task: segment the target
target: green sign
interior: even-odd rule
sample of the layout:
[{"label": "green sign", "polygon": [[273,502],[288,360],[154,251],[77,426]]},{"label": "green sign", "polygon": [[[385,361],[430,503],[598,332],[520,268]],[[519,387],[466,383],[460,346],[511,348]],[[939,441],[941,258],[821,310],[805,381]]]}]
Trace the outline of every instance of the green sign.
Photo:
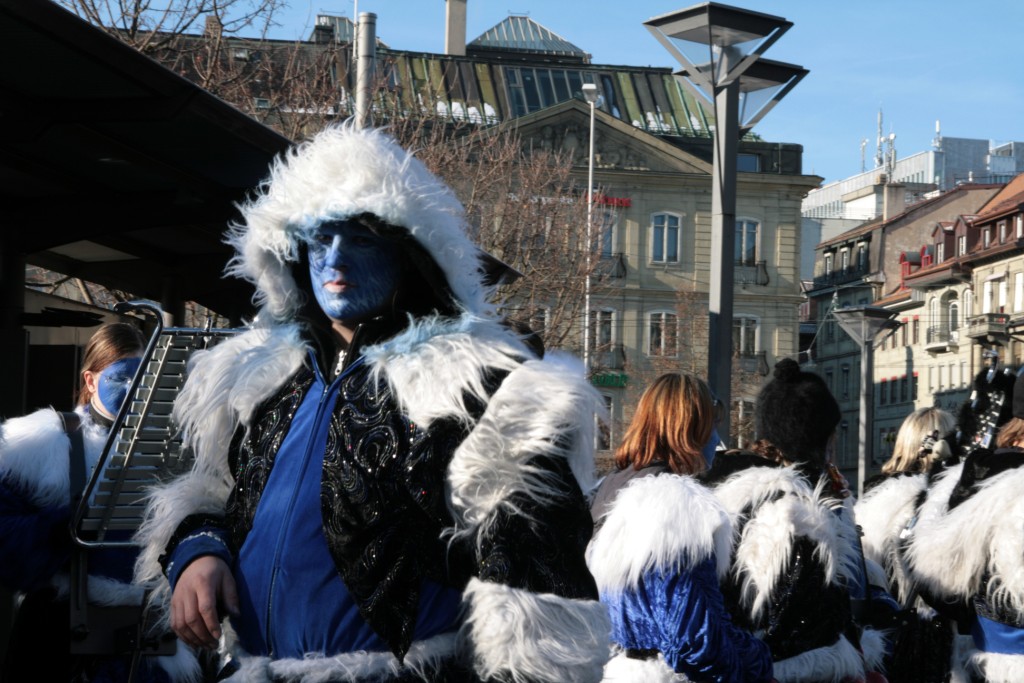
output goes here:
[{"label": "green sign", "polygon": [[592,376],[591,381],[594,386],[603,387],[612,387],[625,388],[629,377],[623,373],[604,373]]}]

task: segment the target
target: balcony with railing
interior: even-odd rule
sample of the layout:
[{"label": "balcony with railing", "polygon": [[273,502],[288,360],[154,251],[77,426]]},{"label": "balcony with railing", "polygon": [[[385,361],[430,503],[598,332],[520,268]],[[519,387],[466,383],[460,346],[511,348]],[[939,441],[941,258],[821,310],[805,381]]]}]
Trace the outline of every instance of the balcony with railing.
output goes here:
[{"label": "balcony with railing", "polygon": [[602,370],[620,370],[624,368],[626,358],[623,344],[608,344],[600,346],[596,349],[592,357],[592,361],[595,373]]},{"label": "balcony with railing", "polygon": [[931,326],[926,329],[925,350],[931,353],[941,353],[959,348],[959,330],[951,330],[946,326]]},{"label": "balcony with railing", "polygon": [[967,322],[966,336],[980,342],[997,342],[1004,343],[1009,340],[1009,332],[1008,327],[1009,315],[1005,313],[987,313],[971,317]]},{"label": "balcony with railing", "polygon": [[756,373],[762,376],[767,376],[769,372],[769,368],[767,362],[766,351],[759,351],[755,352],[736,352],[735,357],[739,370],[748,373]]},{"label": "balcony with railing", "polygon": [[815,288],[818,288],[848,283],[862,278],[870,272],[866,265],[852,265],[845,268],[838,268],[822,275],[813,277],[813,284]]},{"label": "balcony with railing", "polygon": [[620,279],[626,277],[627,272],[625,254],[621,252],[607,254],[602,254],[594,269],[594,276],[597,281],[604,281],[612,279]]}]

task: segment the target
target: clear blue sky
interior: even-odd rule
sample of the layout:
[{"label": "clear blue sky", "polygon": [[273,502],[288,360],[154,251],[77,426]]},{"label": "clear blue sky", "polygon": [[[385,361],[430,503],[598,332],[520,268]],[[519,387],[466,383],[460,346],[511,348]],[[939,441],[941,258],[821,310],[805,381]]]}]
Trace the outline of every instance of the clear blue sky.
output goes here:
[{"label": "clear blue sky", "polygon": [[[879,107],[883,110],[885,134],[894,133],[899,157],[930,149],[938,119],[944,136],[989,139],[997,142],[1024,141],[1024,74],[1018,37],[1024,22],[1024,0],[979,0],[969,4],[929,0],[730,0],[727,4],[785,17],[795,25],[764,54],[767,58],[799,64],[811,72],[754,130],[768,140],[803,144],[805,172],[823,176],[828,183],[861,171],[861,139],[868,139],[867,166],[872,166]],[[475,38],[511,13],[524,14],[592,54],[594,63],[674,67],[672,59],[641,24],[647,18],[696,4],[645,0],[468,0],[468,41]],[[378,38],[398,49],[443,53],[445,0],[358,0],[358,11],[376,13]],[[289,0],[290,6],[270,36],[291,39],[308,37],[317,12],[353,16],[353,0]]]}]

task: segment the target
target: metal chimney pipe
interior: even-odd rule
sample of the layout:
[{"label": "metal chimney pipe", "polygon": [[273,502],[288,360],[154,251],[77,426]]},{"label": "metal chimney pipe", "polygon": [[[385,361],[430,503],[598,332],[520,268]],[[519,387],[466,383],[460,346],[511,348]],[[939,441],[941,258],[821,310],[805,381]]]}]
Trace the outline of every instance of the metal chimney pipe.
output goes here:
[{"label": "metal chimney pipe", "polygon": [[466,56],[467,21],[467,0],[446,0],[445,54],[456,56]]},{"label": "metal chimney pipe", "polygon": [[371,123],[370,119],[372,95],[375,77],[376,41],[376,13],[363,12],[359,15],[358,32],[357,37],[355,122],[356,128],[362,128]]}]

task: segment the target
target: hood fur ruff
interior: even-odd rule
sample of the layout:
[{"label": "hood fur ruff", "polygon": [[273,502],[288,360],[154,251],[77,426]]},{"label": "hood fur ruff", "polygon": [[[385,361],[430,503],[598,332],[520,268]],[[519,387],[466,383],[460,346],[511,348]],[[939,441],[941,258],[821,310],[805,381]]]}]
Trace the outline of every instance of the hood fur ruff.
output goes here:
[{"label": "hood fur ruff", "polygon": [[924,473],[919,475],[893,477],[881,483],[866,494],[855,506],[856,518],[863,530],[862,542],[866,559],[876,562],[886,569],[887,577],[897,588],[897,599],[905,606],[912,592],[912,585],[900,551],[900,535],[916,511],[916,502],[919,494],[927,488],[927,477]]},{"label": "hood fur ruff", "polygon": [[1021,532],[1021,521],[1024,517],[1024,499],[1019,495],[1024,488],[1024,469],[1015,469],[1004,472],[982,482],[977,493],[951,511],[948,507],[949,494],[960,477],[961,466],[948,471],[933,488],[925,502],[907,554],[915,577],[943,596],[954,598],[970,598],[980,590],[981,580],[986,571],[991,573],[987,598],[992,604],[1020,613],[1024,611],[1024,536]]},{"label": "hood fur ruff", "polygon": [[729,568],[732,534],[731,524],[723,507],[709,490],[689,477],[671,474],[635,478],[618,492],[601,528],[588,549],[588,564],[601,593],[619,593],[628,588],[635,588],[644,574],[653,571],[682,571],[715,554],[719,577],[724,576]]},{"label": "hood fur ruff", "polygon": [[479,249],[467,238],[463,208],[450,189],[420,162],[385,133],[374,129],[358,129],[348,123],[327,128],[307,142],[296,146],[274,162],[269,177],[261,185],[257,196],[239,207],[244,221],[231,227],[226,241],[237,251],[225,272],[251,282],[257,289],[253,300],[277,321],[292,320],[302,304],[305,293],[299,293],[290,269],[299,261],[299,244],[310,239],[319,223],[371,213],[390,224],[406,228],[443,271],[456,300],[469,312],[482,315],[491,311],[479,269]]},{"label": "hood fur ruff", "polygon": [[[736,544],[733,572],[742,580],[741,602],[755,619],[768,604],[780,576],[787,570],[791,549],[797,537],[806,537],[815,544],[815,558],[823,564],[826,581],[830,583],[854,576],[859,566],[855,543],[856,527],[852,520],[852,506],[846,507],[827,498],[821,483],[814,489],[794,467],[776,468],[754,467],[735,473],[715,488],[715,494],[725,507],[734,528],[743,528]],[[749,519],[743,526],[741,516],[747,508],[754,510]],[[842,508],[837,516],[835,508]]]}]

